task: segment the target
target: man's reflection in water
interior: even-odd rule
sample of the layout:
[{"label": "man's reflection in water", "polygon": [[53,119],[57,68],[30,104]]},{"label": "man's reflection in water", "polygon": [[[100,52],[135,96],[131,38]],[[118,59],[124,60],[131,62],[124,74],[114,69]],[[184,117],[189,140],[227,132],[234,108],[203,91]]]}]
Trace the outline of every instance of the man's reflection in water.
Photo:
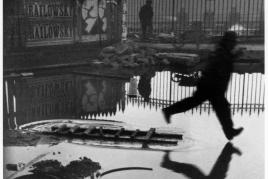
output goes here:
[{"label": "man's reflection in water", "polygon": [[224,179],[226,176],[227,171],[230,163],[232,154],[236,154],[241,155],[243,154],[229,142],[229,143],[226,144],[217,160],[212,169],[209,175],[205,176],[203,172],[200,169],[193,165],[189,164],[171,161],[169,157],[169,152],[166,152],[163,158],[163,160],[161,164],[162,167],[173,171],[177,173],[181,173],[192,179]]},{"label": "man's reflection in water", "polygon": [[151,91],[151,80],[155,75],[155,71],[151,70],[148,71],[140,76],[140,79],[138,85],[138,89],[139,93],[144,99],[144,101],[149,102]]}]

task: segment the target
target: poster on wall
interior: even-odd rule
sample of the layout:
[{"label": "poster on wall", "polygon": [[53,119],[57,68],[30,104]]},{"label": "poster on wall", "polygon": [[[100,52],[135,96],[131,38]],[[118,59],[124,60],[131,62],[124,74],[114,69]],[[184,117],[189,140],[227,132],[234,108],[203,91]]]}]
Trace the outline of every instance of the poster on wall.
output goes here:
[{"label": "poster on wall", "polygon": [[32,46],[43,45],[49,42],[50,43],[61,44],[71,42],[73,39],[73,7],[71,1],[55,0],[25,0],[24,7],[24,12],[27,18],[27,35],[26,40],[28,46]]},{"label": "poster on wall", "polygon": [[100,39],[102,40],[106,40],[107,38],[107,11],[107,7],[106,0],[84,0],[81,6],[82,29],[82,40],[89,41],[96,41]]}]

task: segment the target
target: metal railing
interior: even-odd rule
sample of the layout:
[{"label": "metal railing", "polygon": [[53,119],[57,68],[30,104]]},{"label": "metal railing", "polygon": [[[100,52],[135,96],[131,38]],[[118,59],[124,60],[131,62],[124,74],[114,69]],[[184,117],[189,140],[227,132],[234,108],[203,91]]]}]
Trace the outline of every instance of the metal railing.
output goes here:
[{"label": "metal railing", "polygon": [[[226,97],[231,105],[231,109],[233,114],[246,112],[253,113],[259,113],[264,111],[264,97],[265,93],[264,74],[258,73],[245,73],[243,74],[233,73],[230,80],[227,92],[226,93]],[[150,98],[149,102],[145,102],[143,96],[139,95],[135,98],[127,98],[126,104],[133,103],[139,106],[147,107],[156,109],[165,107],[183,99],[192,96],[193,92],[195,91],[196,87],[191,85],[180,85],[172,80],[172,72],[168,71],[163,72],[157,72],[154,78],[151,79],[151,91]],[[208,112],[208,113],[212,111],[212,105],[207,101],[192,110],[192,112],[195,110],[200,110],[200,112]],[[128,82],[126,85],[126,90],[128,90],[130,85]],[[136,78],[138,82],[140,77],[136,76]]]},{"label": "metal railing", "polygon": [[[223,34],[223,32],[229,29],[235,30],[240,36],[251,37],[264,37],[264,0],[164,0],[154,0],[152,5],[154,13],[153,22],[153,32],[157,34],[160,33],[169,33],[173,32],[178,35],[188,32],[201,32],[208,36],[219,36]],[[138,13],[141,7],[145,4],[145,0],[132,0],[128,2],[128,14],[127,19],[128,31],[131,33],[136,33],[140,32],[140,22]]]}]

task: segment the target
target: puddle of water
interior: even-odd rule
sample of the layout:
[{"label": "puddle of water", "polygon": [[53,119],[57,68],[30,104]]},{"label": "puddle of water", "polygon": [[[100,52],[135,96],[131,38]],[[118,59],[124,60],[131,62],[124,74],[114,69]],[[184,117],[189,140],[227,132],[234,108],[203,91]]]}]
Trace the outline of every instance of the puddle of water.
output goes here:
[{"label": "puddle of water", "polygon": [[[190,111],[172,116],[172,124],[166,125],[161,112],[162,108],[180,99],[190,96],[195,89],[189,82],[180,85],[172,80],[172,71],[158,71],[145,75],[130,76],[124,75],[119,79],[120,74],[112,77],[97,75],[80,75],[71,73],[59,75],[40,76],[5,80],[4,119],[4,126],[8,129],[19,129],[19,126],[32,122],[50,119],[80,119],[84,120],[95,119],[102,119],[120,121],[128,124],[136,128],[145,129],[154,128],[178,129],[184,133],[184,139],[169,155],[169,160],[163,151],[128,149],[123,149],[90,145],[86,145],[83,141],[78,141],[63,140],[55,145],[49,145],[45,142],[40,142],[33,146],[18,146],[14,144],[4,148],[4,164],[11,163],[28,162],[36,156],[49,152],[42,160],[58,159],[63,165],[85,156],[99,163],[102,167],[101,172],[107,171],[115,168],[134,167],[148,167],[154,169],[150,171],[120,171],[103,176],[103,178],[147,178],[151,177],[158,178],[186,178],[188,170],[183,170],[186,166],[200,174],[199,178],[205,177],[228,178],[264,178],[264,91],[263,74],[257,73],[233,74],[226,97],[230,101],[235,127],[242,126],[246,129],[240,136],[233,141],[233,145],[227,144],[220,125],[209,103],[207,102]],[[218,166],[227,170],[222,173],[218,171]],[[9,176],[13,172],[5,170],[5,176]],[[241,156],[237,155],[236,148],[242,152]],[[58,156],[52,153],[61,151]],[[181,170],[171,168],[175,166]],[[26,171],[20,175],[29,173]],[[141,78],[149,77],[147,80]]]}]

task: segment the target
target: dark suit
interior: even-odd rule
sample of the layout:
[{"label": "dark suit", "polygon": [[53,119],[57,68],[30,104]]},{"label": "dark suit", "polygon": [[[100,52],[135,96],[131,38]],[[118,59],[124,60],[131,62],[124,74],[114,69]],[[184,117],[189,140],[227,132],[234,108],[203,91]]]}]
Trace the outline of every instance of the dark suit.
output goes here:
[{"label": "dark suit", "polygon": [[231,116],[230,105],[225,97],[225,93],[227,89],[231,73],[233,69],[233,61],[235,57],[231,52],[231,51],[223,47],[219,47],[209,56],[207,68],[203,71],[202,76],[197,85],[197,89],[193,95],[193,96],[182,100],[182,101],[177,102],[170,106],[165,109],[170,115],[177,113],[184,112],[199,105],[206,100],[210,101],[223,128],[226,135],[229,131],[233,129],[233,124]]},{"label": "dark suit", "polygon": [[146,35],[146,33],[148,30],[151,34],[152,29],[152,25],[153,11],[151,4],[145,4],[145,5],[141,7],[139,14],[140,22],[141,22],[142,32],[143,37],[147,36]]}]

